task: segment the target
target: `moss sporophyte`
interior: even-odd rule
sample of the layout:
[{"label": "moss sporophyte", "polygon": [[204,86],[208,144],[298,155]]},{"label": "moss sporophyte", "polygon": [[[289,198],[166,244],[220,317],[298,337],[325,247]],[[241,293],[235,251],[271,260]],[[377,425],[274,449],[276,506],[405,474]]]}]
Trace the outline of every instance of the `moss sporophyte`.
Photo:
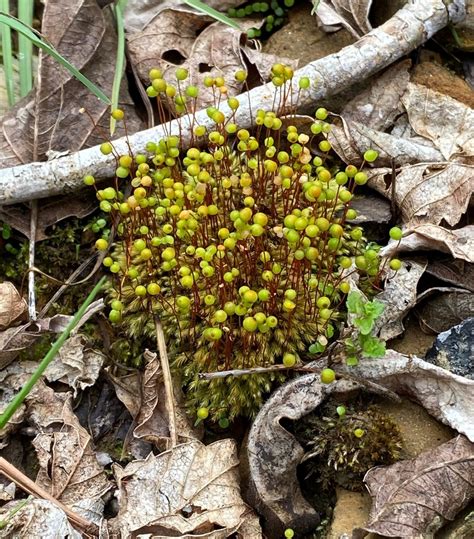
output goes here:
[{"label": "moss sporophyte", "polygon": [[[286,89],[294,74],[290,68],[276,63],[271,76],[281,98],[272,111],[256,110],[252,129],[241,128],[234,122],[239,99],[228,98],[230,114],[226,117],[218,105],[228,95],[224,80],[206,77],[204,84],[213,90],[216,102],[207,111],[213,125],[210,129],[194,124],[191,145],[183,149],[178,135],[147,143],[145,155],[118,155],[115,184],[99,190],[89,175],[84,182],[95,187],[102,211],[109,214],[117,235],[104,264],[111,273],[108,292],[111,308],[109,317],[121,333],[133,338],[154,335],[154,317],[159,317],[165,330],[174,372],[182,381],[190,407],[215,420],[256,413],[273,384],[284,379],[283,371],[204,380],[198,374],[233,369],[242,369],[280,364],[290,367],[300,364],[307,347],[318,339],[328,342],[343,319],[343,307],[350,288],[347,277],[357,271],[360,281],[369,287],[380,282],[378,250],[368,247],[361,228],[347,223],[357,215],[350,206],[355,188],[368,180],[361,163],[344,166],[332,154],[327,135],[330,129],[327,110],[319,108],[306,134],[292,124],[293,93]],[[160,70],[153,69],[148,93],[163,114],[183,115],[196,109],[197,87],[186,87],[187,70],[178,70],[174,86],[163,79]],[[102,144],[103,153],[116,153],[112,143]],[[98,250],[110,248],[105,237],[97,241]],[[374,161],[377,152],[370,151],[365,160]],[[299,87],[299,92],[307,91],[307,79]],[[235,75],[245,79],[243,71]]]}]

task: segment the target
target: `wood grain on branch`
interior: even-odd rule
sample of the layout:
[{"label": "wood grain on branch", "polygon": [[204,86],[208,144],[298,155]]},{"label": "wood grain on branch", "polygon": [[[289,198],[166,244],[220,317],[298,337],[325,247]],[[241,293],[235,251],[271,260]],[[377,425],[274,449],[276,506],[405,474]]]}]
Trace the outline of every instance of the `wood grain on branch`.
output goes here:
[{"label": "wood grain on branch", "polygon": [[[358,81],[362,80],[381,70],[420,45],[448,24],[461,22],[465,16],[465,0],[411,0],[389,20],[363,37],[355,43],[342,49],[338,52],[310,63],[296,72],[293,84],[297,93],[299,77],[309,77],[312,82],[311,90],[301,93],[298,105],[301,110],[315,106],[318,100],[341,91]],[[103,156],[97,146],[46,162],[37,162],[0,170],[0,205],[11,204],[75,191],[81,187],[83,175],[91,174],[98,180],[113,177],[116,164],[113,156]],[[147,142],[156,141],[169,134],[180,134],[184,147],[190,140],[190,118],[185,117],[136,133],[129,138],[130,149],[135,153],[143,152]],[[251,125],[252,112],[259,108],[272,109],[275,89],[272,84],[265,84],[239,96],[240,106],[236,113],[235,123],[244,128]],[[205,110],[197,111],[194,125],[212,126]],[[122,138],[113,142],[118,154],[127,154],[129,150],[126,139]],[[224,104],[220,109],[225,113],[231,114]]]}]

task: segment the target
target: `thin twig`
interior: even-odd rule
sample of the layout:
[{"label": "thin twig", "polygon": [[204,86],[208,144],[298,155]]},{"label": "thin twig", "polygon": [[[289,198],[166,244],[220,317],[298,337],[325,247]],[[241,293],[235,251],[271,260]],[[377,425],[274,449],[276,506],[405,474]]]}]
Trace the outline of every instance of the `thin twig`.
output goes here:
[{"label": "thin twig", "polygon": [[165,339],[161,323],[159,319],[155,317],[155,326],[158,350],[160,357],[161,366],[163,373],[163,377],[166,399],[166,408],[168,413],[170,437],[171,441],[171,448],[175,447],[177,443],[176,416],[174,395],[173,386],[167,351]]},{"label": "thin twig", "polygon": [[[33,268],[35,264],[35,251],[36,237],[38,214],[38,200],[33,200],[31,204],[29,245],[28,256],[28,264],[29,268]],[[35,274],[33,271],[29,271],[28,276],[28,306],[29,318],[31,321],[35,321],[37,317],[36,308],[35,283]]]},{"label": "thin twig", "polygon": [[301,364],[297,364],[292,367],[288,367],[284,365],[274,365],[266,367],[257,367],[245,369],[235,369],[205,373],[199,373],[198,376],[200,379],[209,380],[220,378],[224,378],[228,376],[236,377],[245,375],[249,374],[264,373],[279,371],[297,370],[301,368]]},{"label": "thin twig", "polygon": [[13,482],[26,492],[32,495],[49,501],[62,510],[70,521],[72,525],[80,531],[85,533],[89,536],[96,537],[100,534],[97,525],[74,512],[55,498],[44,489],[35,483],[15,467],[2,457],[0,457],[0,474],[4,475],[9,480]]}]

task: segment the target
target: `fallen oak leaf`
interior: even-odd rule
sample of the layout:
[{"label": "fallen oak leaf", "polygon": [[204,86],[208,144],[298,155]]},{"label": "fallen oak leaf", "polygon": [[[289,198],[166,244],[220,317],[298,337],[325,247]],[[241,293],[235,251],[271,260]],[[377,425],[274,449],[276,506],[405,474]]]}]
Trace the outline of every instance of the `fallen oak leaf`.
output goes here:
[{"label": "fallen oak leaf", "polygon": [[26,302],[19,293],[13,283],[6,281],[0,284],[0,330],[3,330],[11,326],[12,324],[25,316],[27,312],[27,306]]},{"label": "fallen oak leaf", "polygon": [[145,460],[135,461],[122,468],[115,463],[113,469],[119,491],[119,514],[109,523],[113,531],[124,537],[136,536],[142,533],[153,533],[160,537],[193,537],[197,535],[211,539],[224,539],[235,533],[243,539],[258,539],[262,537],[257,517],[242,500],[240,492],[235,440],[225,439],[206,446],[198,441],[181,444],[158,455],[150,453]]},{"label": "fallen oak leaf", "polygon": [[362,528],[358,528],[353,531],[353,539],[361,539],[369,533],[375,533],[390,537],[425,537],[433,534],[448,520],[453,520],[457,513],[463,509],[474,496],[474,444],[463,436],[459,436],[436,448],[422,453],[415,459],[398,462],[392,465],[373,468],[367,472],[364,481],[373,499],[373,503],[368,523]]}]

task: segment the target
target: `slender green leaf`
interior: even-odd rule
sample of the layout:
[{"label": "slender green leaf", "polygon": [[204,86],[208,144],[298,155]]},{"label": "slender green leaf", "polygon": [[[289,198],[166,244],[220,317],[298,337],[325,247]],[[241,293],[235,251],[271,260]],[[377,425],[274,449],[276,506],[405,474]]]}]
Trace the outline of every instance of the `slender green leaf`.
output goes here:
[{"label": "slender green leaf", "polygon": [[[11,39],[11,31],[9,26],[0,26],[2,41],[2,50],[3,64],[8,103],[11,108],[15,103],[14,80],[13,69],[13,55]],[[0,12],[9,13],[9,0],[0,0]]]},{"label": "slender green leaf", "polygon": [[110,99],[91,81],[78,70],[66,59],[59,53],[56,50],[52,45],[48,43],[42,38],[31,28],[25,25],[20,21],[14,17],[5,13],[0,13],[0,24],[3,25],[3,29],[8,28],[14,29],[32,41],[32,43],[43,50],[57,61],[73,75],[78,80],[83,84],[97,97],[108,105],[112,104],[111,103]]},{"label": "slender green leaf", "polygon": [[207,5],[200,0],[184,0],[185,3],[199,11],[203,13],[208,15],[216,20],[225,24],[237,30],[241,30],[238,24],[232,19],[220,12]]},{"label": "slender green leaf", "polygon": [[86,299],[60,336],[54,343],[37,368],[33,373],[30,378],[6,408],[0,418],[0,430],[4,427],[11,418],[38,381],[46,369],[69,336],[71,332],[84,315],[88,307],[94,300],[105,281],[105,275],[96,285]]},{"label": "slender green leaf", "polygon": [[[117,35],[118,39],[117,44],[117,50],[115,70],[111,98],[111,110],[115,110],[118,106],[121,83],[124,71],[125,63],[125,39],[124,18],[123,16],[128,0],[119,0],[114,7],[114,11],[117,28]],[[115,131],[116,124],[116,120],[111,117],[110,122],[110,134],[113,135]]]},{"label": "slender green leaf", "polygon": [[[18,40],[18,52],[20,83],[20,95],[23,97],[31,91],[33,84],[33,45],[31,40],[20,33]],[[33,20],[33,14],[34,4],[33,0],[18,0],[18,19],[24,24],[31,27]]]}]

